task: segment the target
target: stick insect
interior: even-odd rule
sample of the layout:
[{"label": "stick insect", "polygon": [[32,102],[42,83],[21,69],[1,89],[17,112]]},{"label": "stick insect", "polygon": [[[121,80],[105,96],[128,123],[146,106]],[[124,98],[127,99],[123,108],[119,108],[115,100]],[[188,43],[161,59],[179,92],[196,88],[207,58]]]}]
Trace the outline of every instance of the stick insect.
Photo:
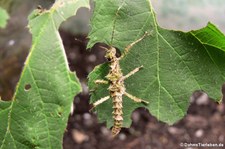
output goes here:
[{"label": "stick insect", "polygon": [[91,110],[97,106],[111,98],[113,103],[113,110],[112,115],[113,113],[114,124],[111,131],[112,131],[112,135],[115,136],[120,132],[122,126],[123,120],[123,110],[122,112],[123,107],[122,102],[123,102],[122,98],[123,94],[135,102],[141,102],[146,104],[150,103],[149,102],[134,96],[126,92],[126,88],[124,84],[124,80],[128,78],[138,72],[143,66],[138,67],[133,70],[124,76],[120,67],[120,61],[129,51],[132,47],[146,37],[150,33],[146,32],[145,33],[141,38],[140,38],[128,45],[125,49],[123,54],[119,57],[116,56],[116,48],[112,47],[112,46],[108,48],[103,47],[106,51],[105,57],[109,62],[109,69],[110,67],[109,73],[105,76],[106,80],[96,80],[95,83],[98,84],[109,84],[108,91],[109,89],[109,95],[100,99],[93,103],[93,107]]}]

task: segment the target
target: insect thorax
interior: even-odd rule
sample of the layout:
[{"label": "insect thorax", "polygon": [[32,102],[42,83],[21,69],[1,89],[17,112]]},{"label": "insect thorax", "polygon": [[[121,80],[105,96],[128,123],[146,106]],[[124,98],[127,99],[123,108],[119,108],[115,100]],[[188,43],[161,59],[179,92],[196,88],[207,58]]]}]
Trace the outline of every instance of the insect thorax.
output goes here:
[{"label": "insect thorax", "polygon": [[116,49],[114,47],[110,47],[106,52],[106,56],[105,56],[109,61],[109,65],[110,69],[108,75],[105,77],[109,80],[110,84],[109,88],[107,89],[111,92],[111,96],[122,96],[125,90],[124,83],[123,79],[122,81],[123,74],[120,67],[119,58],[116,57]]}]

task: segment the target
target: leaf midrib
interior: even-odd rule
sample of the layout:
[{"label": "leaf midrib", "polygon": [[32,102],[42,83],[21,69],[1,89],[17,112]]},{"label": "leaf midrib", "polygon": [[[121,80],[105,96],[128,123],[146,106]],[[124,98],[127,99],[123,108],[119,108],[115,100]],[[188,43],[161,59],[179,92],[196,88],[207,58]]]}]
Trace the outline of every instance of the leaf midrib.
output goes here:
[{"label": "leaf midrib", "polygon": [[[14,103],[15,101],[16,95],[18,91],[19,84],[21,83],[21,80],[19,80],[18,85],[17,85],[15,93],[12,100],[11,106],[8,108],[10,108],[8,119],[8,125],[7,130],[5,134],[4,138],[2,142],[2,144],[0,148],[1,149],[2,149],[3,146],[6,138],[7,132],[9,132],[13,140],[15,140],[13,136],[10,131],[11,123],[10,124],[11,120],[11,116],[12,116],[11,114],[13,110]],[[42,25],[43,26],[39,28],[41,28],[37,37],[30,51],[31,51],[28,56],[27,59],[28,60],[24,63],[27,64],[27,68],[29,67],[29,63],[30,57],[38,42],[41,37],[41,36],[44,32],[47,22],[49,21],[47,17],[45,21]],[[23,74],[24,76],[25,68],[22,72],[21,76],[23,76]],[[49,17],[51,16],[49,15],[48,15]],[[16,145],[15,146],[17,149]]]},{"label": "leaf midrib", "polygon": [[[166,42],[175,52],[176,53],[180,56],[177,52],[167,41],[159,32],[157,22],[156,24],[156,19],[154,14],[152,5],[150,1],[151,0],[148,0],[149,4],[150,12],[153,18],[154,24],[153,22],[156,31],[157,47],[157,77],[159,86],[158,93],[159,91],[158,98],[157,118],[160,119],[160,109],[159,111],[160,104],[161,88],[164,89],[164,90],[172,99],[176,104],[177,108],[181,110],[182,115],[184,115],[184,111],[182,109],[179,104],[177,104],[176,100],[174,98],[165,87],[163,87],[162,83],[161,85],[160,76],[160,62],[159,64],[160,59],[159,42],[159,34],[165,42],[166,40]],[[186,64],[187,63],[184,63],[183,59],[181,59],[183,62],[187,67],[191,73],[192,73],[189,68]],[[198,85],[199,85],[193,74],[192,74],[194,78]]]}]

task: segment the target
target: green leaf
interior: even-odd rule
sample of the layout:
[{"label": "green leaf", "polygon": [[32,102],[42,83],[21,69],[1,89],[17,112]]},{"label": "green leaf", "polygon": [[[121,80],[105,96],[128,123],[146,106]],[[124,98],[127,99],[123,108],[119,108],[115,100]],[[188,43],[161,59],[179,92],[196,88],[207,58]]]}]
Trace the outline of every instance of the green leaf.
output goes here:
[{"label": "green leaf", "polygon": [[190,32],[199,40],[199,43],[200,41],[203,45],[207,46],[211,46],[224,51],[225,52],[224,35],[217,27],[210,23],[208,23],[208,24],[205,28],[195,31]]},{"label": "green leaf", "polygon": [[[124,75],[128,74],[132,70],[142,65],[145,66],[141,70],[125,80],[126,91],[135,96],[143,99],[149,101],[148,105],[144,105],[140,103],[135,103],[124,95],[123,98],[124,127],[129,127],[131,123],[130,115],[138,107],[146,107],[152,115],[156,117],[161,121],[172,124],[182,118],[186,113],[189,103],[189,98],[195,90],[202,90],[217,101],[222,98],[221,87],[225,79],[225,55],[224,51],[225,43],[225,37],[214,25],[210,24],[206,27],[202,29],[185,33],[180,31],[167,30],[160,27],[157,23],[155,15],[150,0],[141,1],[137,0],[132,1],[128,0],[95,0],[95,5],[94,14],[91,20],[91,31],[89,35],[90,40],[88,46],[91,47],[97,42],[102,42],[117,48],[122,52],[128,45],[143,36],[146,31],[151,34],[136,44],[120,62],[121,69]],[[95,85],[94,81],[97,79],[104,79],[109,70],[108,63],[96,67],[89,76],[89,88],[94,91],[91,97],[91,103],[110,94],[107,89],[108,85]],[[112,101],[108,100],[97,107],[96,110],[100,121],[106,121],[109,128],[113,125],[112,112]]]},{"label": "green leaf", "polygon": [[29,27],[33,37],[31,50],[27,59],[20,79],[18,84],[12,101],[8,102],[0,101],[0,149],[29,149],[38,148],[43,149],[48,148],[57,149],[62,148],[62,140],[70,111],[70,109],[74,96],[78,94],[81,90],[80,84],[75,74],[69,70],[63,45],[58,31],[59,25],[69,17],[75,14],[80,7],[89,7],[89,3],[88,0],[58,0],[51,8],[50,10],[36,10],[29,16]]},{"label": "green leaf", "polygon": [[9,16],[7,12],[6,13],[6,9],[5,11],[4,9],[0,7],[0,28],[5,28],[7,23],[7,21],[9,18]]}]

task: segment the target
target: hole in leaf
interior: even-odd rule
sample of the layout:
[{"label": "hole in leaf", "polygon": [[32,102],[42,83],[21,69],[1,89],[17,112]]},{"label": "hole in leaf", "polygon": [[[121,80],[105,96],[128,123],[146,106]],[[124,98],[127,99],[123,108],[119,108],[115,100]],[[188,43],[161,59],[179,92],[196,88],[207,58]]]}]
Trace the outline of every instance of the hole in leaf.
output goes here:
[{"label": "hole in leaf", "polygon": [[29,91],[31,89],[31,85],[30,84],[26,84],[24,88],[26,90],[24,91]]}]

